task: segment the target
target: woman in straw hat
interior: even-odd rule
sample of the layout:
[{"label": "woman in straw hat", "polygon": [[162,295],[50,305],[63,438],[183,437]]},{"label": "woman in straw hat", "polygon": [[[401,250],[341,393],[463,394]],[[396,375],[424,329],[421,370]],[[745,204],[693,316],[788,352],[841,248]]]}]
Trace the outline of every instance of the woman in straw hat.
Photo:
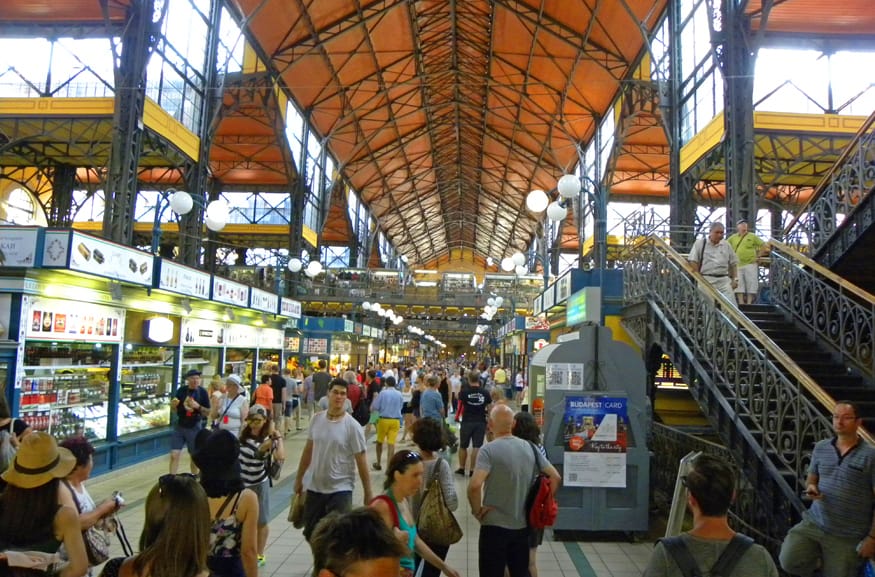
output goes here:
[{"label": "woman in straw hat", "polygon": [[[28,565],[33,571],[32,575],[49,574],[49,565],[60,561],[57,551],[63,543],[70,561],[52,573],[61,577],[81,577],[89,568],[77,511],[69,507],[59,505],[59,480],[67,476],[76,465],[76,459],[70,451],[58,446],[54,438],[44,432],[35,432],[26,436],[22,441],[14,461],[2,475],[7,486],[0,499],[0,573],[5,574],[4,567],[23,567],[22,563],[36,563]],[[37,551],[45,556],[22,556],[15,553],[21,551]]]}]

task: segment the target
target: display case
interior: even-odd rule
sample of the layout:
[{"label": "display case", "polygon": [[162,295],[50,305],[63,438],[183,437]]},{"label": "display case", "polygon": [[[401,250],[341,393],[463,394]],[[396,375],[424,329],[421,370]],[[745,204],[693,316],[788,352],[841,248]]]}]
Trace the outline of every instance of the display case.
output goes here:
[{"label": "display case", "polygon": [[122,361],[117,431],[119,436],[152,431],[170,425],[170,399],[173,389],[174,351],[165,347],[133,345],[124,349]]},{"label": "display case", "polygon": [[470,273],[453,273],[449,272],[442,275],[441,288],[445,295],[454,295],[462,293],[474,293],[476,286],[476,279],[474,275]]},{"label": "display case", "polygon": [[73,435],[83,435],[92,442],[106,439],[111,360],[116,351],[114,345],[72,343],[68,344],[29,343],[25,346],[25,362],[19,402],[19,415],[35,430],[45,431],[60,439]]}]

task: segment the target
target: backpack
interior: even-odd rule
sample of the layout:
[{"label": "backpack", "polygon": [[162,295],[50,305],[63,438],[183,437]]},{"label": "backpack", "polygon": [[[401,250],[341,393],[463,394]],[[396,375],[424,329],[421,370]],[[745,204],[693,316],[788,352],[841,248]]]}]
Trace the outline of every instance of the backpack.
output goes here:
[{"label": "backpack", "polygon": [[17,452],[17,450],[14,446],[12,440],[14,421],[14,419],[10,420],[9,428],[0,430],[0,472],[5,471],[13,462]]},{"label": "backpack", "polygon": [[361,425],[364,426],[368,424],[370,413],[366,397],[366,393],[360,385],[356,384],[351,386],[358,386],[361,390],[358,402],[353,409],[352,417]]},{"label": "backpack", "polygon": [[[753,543],[753,539],[740,533],[736,533],[710,570],[710,577],[730,577],[734,568]],[[684,540],[679,535],[659,540],[680,569],[684,577],[700,577],[704,575],[689,550]]]},{"label": "backpack", "polygon": [[534,444],[530,443],[535,461],[535,480],[528,492],[525,503],[526,519],[529,527],[535,529],[542,529],[554,525],[558,514],[558,506],[552,494],[549,477],[541,472],[538,467],[537,449]]}]

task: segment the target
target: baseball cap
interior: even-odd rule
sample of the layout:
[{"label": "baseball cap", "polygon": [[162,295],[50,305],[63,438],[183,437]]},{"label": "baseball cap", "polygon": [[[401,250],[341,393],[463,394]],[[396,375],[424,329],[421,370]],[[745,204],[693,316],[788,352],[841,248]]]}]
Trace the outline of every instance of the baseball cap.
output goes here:
[{"label": "baseball cap", "polygon": [[736,223],[736,225],[739,225],[743,223],[747,224],[747,222],[748,222],[746,218],[740,218]]},{"label": "baseball cap", "polygon": [[259,416],[265,419],[267,419],[268,412],[266,408],[258,404],[254,404],[249,408],[247,419],[252,417]]},{"label": "baseball cap", "polygon": [[191,369],[184,374],[184,378],[189,378],[194,376],[198,376],[202,375],[202,371],[195,369]]}]

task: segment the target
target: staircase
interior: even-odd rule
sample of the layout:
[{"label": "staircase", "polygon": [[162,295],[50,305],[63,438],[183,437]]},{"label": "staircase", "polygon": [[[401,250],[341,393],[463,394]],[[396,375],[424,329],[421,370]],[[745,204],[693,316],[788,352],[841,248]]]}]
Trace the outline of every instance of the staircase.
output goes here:
[{"label": "staircase", "polygon": [[863,377],[836,360],[833,354],[795,325],[779,309],[771,305],[743,305],[739,308],[760,329],[792,359],[795,364],[812,378],[820,388],[836,400],[848,400],[854,402],[864,420],[864,424],[870,431],[875,423],[875,390],[867,385]]}]

